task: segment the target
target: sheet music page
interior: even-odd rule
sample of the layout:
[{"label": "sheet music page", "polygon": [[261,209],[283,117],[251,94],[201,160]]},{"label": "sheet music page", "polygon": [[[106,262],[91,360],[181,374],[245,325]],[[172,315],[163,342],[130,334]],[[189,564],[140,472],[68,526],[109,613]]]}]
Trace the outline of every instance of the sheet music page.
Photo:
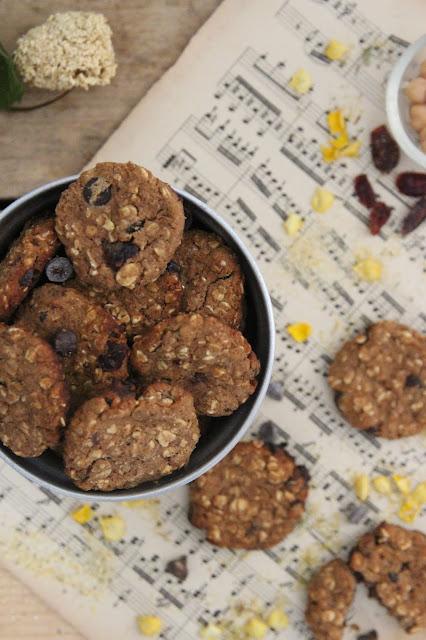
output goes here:
[{"label": "sheet music page", "polygon": [[[96,518],[82,527],[68,516],[76,504],[30,484],[4,465],[1,469],[0,550],[3,563],[53,605],[90,639],[139,638],[135,615],[155,612],[164,622],[163,638],[185,640],[197,638],[204,623],[238,621],[240,605],[265,613],[279,602],[291,621],[287,630],[266,636],[299,640],[312,638],[303,620],[307,580],[321,563],[335,557],[346,557],[358,536],[383,519],[402,524],[397,515],[399,505],[372,491],[367,501],[358,501],[353,488],[353,476],[397,473],[414,478],[413,482],[425,480],[425,434],[392,442],[350,428],[337,411],[325,378],[328,366],[340,343],[373,321],[391,318],[426,332],[425,261],[426,238],[425,227],[402,239],[398,231],[409,201],[395,190],[393,177],[378,173],[371,162],[368,144],[370,129],[385,122],[384,91],[389,71],[408,44],[423,33],[426,10],[422,1],[226,0],[193,39],[177,63],[146,96],[89,164],[102,160],[139,162],[172,184],[192,192],[220,213],[237,231],[258,262],[271,292],[277,331],[273,395],[266,400],[250,432],[254,435],[270,430],[310,472],[312,480],[306,514],[297,530],[270,551],[247,552],[218,549],[205,542],[203,534],[187,521],[187,491],[183,489],[137,507],[97,505],[96,515],[120,513],[128,528],[124,540],[113,544],[103,540]],[[375,628],[381,640],[402,640],[407,636],[360,585],[345,638],[352,639]],[[362,141],[360,156],[325,164],[319,146],[328,142],[326,112],[338,108],[346,113],[351,137]],[[379,197],[394,208],[391,219],[379,236],[372,237],[367,228],[368,213],[353,196],[353,177],[367,172]],[[383,263],[383,280],[371,283],[359,279],[353,267],[360,255],[370,255]],[[319,185],[335,194],[335,205],[323,216],[311,210],[311,196]],[[325,44],[333,37],[351,47],[346,60],[330,62],[324,55]],[[190,576],[182,583],[164,570],[168,560],[187,555]],[[309,322],[314,330],[308,342],[300,344],[291,339],[285,327],[292,322]],[[313,79],[313,89],[302,96],[290,88],[289,79],[302,67]],[[304,225],[298,236],[287,236],[282,225],[290,211],[303,217]],[[411,526],[426,531],[425,512]],[[397,170],[410,168],[404,159]]]}]

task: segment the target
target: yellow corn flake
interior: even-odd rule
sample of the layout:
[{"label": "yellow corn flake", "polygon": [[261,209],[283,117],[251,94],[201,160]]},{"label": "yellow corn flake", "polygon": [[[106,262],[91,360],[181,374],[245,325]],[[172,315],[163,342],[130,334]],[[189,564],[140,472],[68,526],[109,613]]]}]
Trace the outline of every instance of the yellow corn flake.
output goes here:
[{"label": "yellow corn flake", "polygon": [[373,282],[381,280],[383,273],[383,266],[380,261],[370,257],[359,259],[354,265],[353,269],[360,279],[369,282]]},{"label": "yellow corn flake", "polygon": [[418,484],[417,485],[411,494],[411,498],[420,506],[426,504],[426,481],[425,481]]},{"label": "yellow corn flake", "polygon": [[244,626],[244,631],[248,638],[259,640],[263,639],[266,635],[268,631],[268,627],[266,623],[262,619],[258,617],[253,617],[248,620]]},{"label": "yellow corn flake", "polygon": [[85,504],[80,507],[72,512],[71,516],[77,523],[81,524],[85,524],[89,522],[94,516],[94,512],[90,505]]},{"label": "yellow corn flake", "polygon": [[303,226],[304,222],[300,215],[293,213],[289,213],[283,225],[286,232],[289,236],[296,236]]},{"label": "yellow corn flake", "polygon": [[301,323],[294,323],[287,326],[287,331],[292,338],[297,342],[301,343],[306,342],[312,333],[312,326],[308,323],[299,322]]},{"label": "yellow corn flake", "polygon": [[322,154],[323,159],[326,163],[330,163],[335,161],[338,157],[338,153],[336,149],[332,147],[328,147],[321,145],[320,149]]},{"label": "yellow corn flake", "polygon": [[390,481],[388,477],[384,476],[378,476],[373,479],[373,485],[375,490],[379,493],[385,495],[390,495],[392,492],[392,486]]},{"label": "yellow corn flake", "polygon": [[293,90],[302,95],[308,92],[312,85],[312,79],[310,74],[306,69],[301,68],[294,73],[289,82],[289,85]]},{"label": "yellow corn flake", "polygon": [[162,630],[163,624],[160,618],[156,616],[152,615],[139,615],[136,620],[139,631],[142,635],[149,636],[155,636],[159,634]]},{"label": "yellow corn flake", "polygon": [[331,146],[337,151],[342,152],[335,155],[338,157],[345,153],[348,147],[349,143],[349,138],[347,133],[343,132],[336,138],[331,139],[330,142]]},{"label": "yellow corn flake", "polygon": [[405,476],[400,475],[395,473],[392,477],[392,478],[397,488],[402,494],[407,495],[410,493],[411,487],[411,479]]},{"label": "yellow corn flake", "polygon": [[202,628],[199,634],[200,638],[204,640],[214,640],[222,638],[222,628],[218,625],[211,623]]},{"label": "yellow corn flake", "polygon": [[355,477],[354,483],[354,487],[355,493],[359,500],[364,501],[368,499],[369,493],[369,477],[365,474],[361,474]]},{"label": "yellow corn flake", "polygon": [[332,207],[334,203],[334,196],[331,192],[324,188],[318,187],[315,191],[311,199],[311,206],[313,210],[319,213],[324,213]]},{"label": "yellow corn flake", "polygon": [[351,157],[358,157],[361,145],[361,142],[358,140],[352,140],[349,145],[340,151],[340,156]]},{"label": "yellow corn flake", "polygon": [[345,120],[343,114],[341,110],[335,110],[328,113],[327,118],[327,123],[330,133],[334,135],[343,134],[347,134]]},{"label": "yellow corn flake", "polygon": [[124,536],[126,532],[126,526],[124,520],[119,516],[102,516],[99,520],[103,535],[106,540],[113,542],[121,540]]},{"label": "yellow corn flake", "polygon": [[344,58],[349,51],[349,47],[337,40],[332,39],[328,43],[325,49],[325,54],[328,59],[332,61],[338,61]]},{"label": "yellow corn flake", "polygon": [[401,520],[409,524],[413,522],[418,516],[420,511],[420,507],[418,503],[414,500],[408,497],[402,504],[399,510],[398,515]]},{"label": "yellow corn flake", "polygon": [[279,630],[287,628],[289,624],[288,616],[283,610],[279,609],[273,609],[269,614],[266,621],[269,627],[274,630]]}]

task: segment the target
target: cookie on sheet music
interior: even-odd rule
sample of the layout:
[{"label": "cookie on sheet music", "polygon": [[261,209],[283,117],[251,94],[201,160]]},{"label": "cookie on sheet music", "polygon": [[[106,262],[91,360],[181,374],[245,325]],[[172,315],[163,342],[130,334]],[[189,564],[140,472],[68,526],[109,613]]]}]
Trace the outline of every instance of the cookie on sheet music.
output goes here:
[{"label": "cookie on sheet music", "polygon": [[146,284],[155,281],[165,269],[182,239],[184,223],[184,214],[182,202],[169,185],[159,180],[147,170],[131,162],[123,163],[103,162],[86,171],[62,193],[56,209],[56,229],[78,276],[85,283],[95,288],[116,289],[124,288],[133,290],[138,283]]},{"label": "cookie on sheet music", "polygon": [[235,328],[240,328],[243,315],[244,281],[242,272],[235,254],[216,234],[194,229],[185,233],[182,241],[169,267],[174,268],[179,272],[184,285],[183,306],[183,311],[200,313],[213,316]]},{"label": "cookie on sheet music", "polygon": [[59,443],[61,430],[65,425],[65,419],[68,407],[68,393],[64,379],[64,373],[58,357],[48,343],[21,328],[0,324],[0,360],[2,364],[0,372],[0,441],[18,456],[29,457],[39,456],[49,447],[54,447]]},{"label": "cookie on sheet music", "polygon": [[369,593],[376,598],[399,622],[405,631],[412,633],[426,628],[426,535],[421,532],[382,522],[377,528],[361,537],[351,555],[350,564],[351,569],[364,581],[369,588]]},{"label": "cookie on sheet music", "polygon": [[260,441],[251,441],[239,443],[219,464],[195,481],[190,488],[190,506],[189,519],[193,525],[206,531],[207,540],[213,544],[229,548],[259,549],[272,547],[277,544],[293,530],[303,516],[305,503],[308,493],[309,474],[305,468],[297,465],[292,457],[282,448],[266,444]]},{"label": "cookie on sheet music", "polygon": [[85,402],[75,413],[67,428],[65,436],[64,459],[66,472],[76,485],[85,490],[111,491],[117,489],[134,487],[143,482],[155,480],[169,474],[185,465],[196,445],[200,434],[192,396],[180,386],[157,382],[147,387],[142,396],[128,395],[121,396],[110,392],[102,396],[93,398]]},{"label": "cookie on sheet music", "polygon": [[91,300],[75,289],[53,284],[46,284],[35,290],[32,296],[23,306],[18,317],[17,324],[49,341],[61,359],[67,381],[74,401],[92,395],[98,390],[110,385],[116,380],[124,380],[127,376],[127,367],[128,347],[124,330],[105,309]]},{"label": "cookie on sheet music", "polygon": [[199,314],[181,314],[163,321],[135,338],[132,350],[131,359],[132,364],[148,383],[161,379],[181,384],[192,393],[196,410],[200,415],[218,416],[229,415],[248,399],[256,388],[260,364],[250,345],[241,333],[213,317]]},{"label": "cookie on sheet music", "polygon": [[308,600],[305,614],[306,620],[313,634],[314,640],[342,640],[348,612],[355,595],[356,581],[350,568],[340,558],[324,564],[314,575],[308,585]]},{"label": "cookie on sheet music", "polygon": [[4,321],[8,319],[38,281],[48,261],[53,257],[59,246],[59,241],[54,228],[54,220],[50,218],[43,218],[29,223],[11,246],[6,256],[0,264],[0,320]]},{"label": "cookie on sheet music", "polygon": [[352,426],[358,429],[369,430],[377,436],[392,439],[408,436],[421,432],[426,426],[426,337],[407,326],[390,321],[382,321],[371,326],[367,331],[344,344],[336,355],[330,368],[328,378],[330,386],[336,393],[336,404],[343,415]]}]

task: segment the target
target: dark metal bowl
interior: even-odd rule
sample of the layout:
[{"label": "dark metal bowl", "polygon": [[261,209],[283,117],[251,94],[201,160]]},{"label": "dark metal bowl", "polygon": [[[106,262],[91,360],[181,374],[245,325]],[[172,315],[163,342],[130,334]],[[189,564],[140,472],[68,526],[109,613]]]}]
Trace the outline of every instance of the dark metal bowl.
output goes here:
[{"label": "dark metal bowl", "polygon": [[[275,330],[271,303],[267,288],[255,261],[231,227],[204,203],[186,192],[176,189],[177,193],[182,197],[186,211],[193,215],[193,226],[215,232],[237,253],[246,281],[247,317],[244,332],[260,360],[261,368],[256,392],[230,416],[208,419],[208,424],[186,467],[154,482],[146,482],[134,488],[110,492],[92,491],[85,492],[75,486],[65,475],[61,458],[51,450],[37,458],[25,458],[14,455],[10,449],[0,445],[0,457],[27,478],[54,491],[85,501],[115,501],[137,499],[155,496],[183,485],[192,481],[218,463],[235,445],[243,436],[251,424],[264,398],[271,375],[274,353]],[[0,213],[0,258],[6,253],[13,239],[17,236],[28,219],[54,209],[61,193],[77,176],[71,176],[51,183],[34,190],[16,201]]]}]

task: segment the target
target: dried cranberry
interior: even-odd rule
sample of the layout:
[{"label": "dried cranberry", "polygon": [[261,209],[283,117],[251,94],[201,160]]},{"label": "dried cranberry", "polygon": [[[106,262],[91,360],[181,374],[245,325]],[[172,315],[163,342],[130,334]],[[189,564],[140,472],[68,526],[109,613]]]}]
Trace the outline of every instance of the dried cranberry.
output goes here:
[{"label": "dried cranberry", "polygon": [[421,197],[411,209],[404,219],[402,225],[401,231],[402,235],[407,235],[419,226],[426,218],[426,196]]},{"label": "dried cranberry", "polygon": [[48,262],[45,270],[48,280],[55,283],[61,283],[65,282],[70,279],[73,275],[73,268],[71,262],[65,257],[56,257]]},{"label": "dried cranberry", "polygon": [[32,269],[27,270],[20,279],[19,282],[20,285],[25,288],[34,286],[41,274],[39,270],[30,268]]},{"label": "dried cranberry", "polygon": [[53,342],[55,351],[60,355],[64,357],[70,356],[76,352],[77,348],[77,337],[75,333],[70,330],[63,329],[58,332],[54,338]]},{"label": "dried cranberry", "polygon": [[384,173],[388,173],[397,166],[400,158],[400,151],[398,146],[385,125],[381,125],[373,130],[371,133],[371,140],[370,144],[373,162],[377,169]]},{"label": "dried cranberry", "polygon": [[383,226],[388,220],[391,214],[391,207],[380,201],[376,202],[370,211],[369,224],[369,228],[372,235],[377,235],[380,231]]},{"label": "dried cranberry", "polygon": [[99,365],[103,371],[113,371],[118,370],[121,366],[127,354],[127,346],[123,344],[116,343],[112,341],[108,340],[107,343],[107,347],[105,353],[99,355],[97,360]]},{"label": "dried cranberry", "polygon": [[131,242],[122,242],[118,241],[113,243],[105,243],[103,246],[103,250],[106,262],[109,267],[114,270],[117,270],[121,268],[125,262],[139,253],[139,247]]},{"label": "dried cranberry", "polygon": [[419,197],[420,196],[426,195],[426,173],[414,172],[404,172],[399,174],[396,180],[396,185],[400,192],[406,195],[411,196]]},{"label": "dried cranberry", "polygon": [[376,196],[368,178],[364,173],[355,177],[354,182],[354,186],[356,195],[361,204],[368,208],[372,208],[376,201]]},{"label": "dried cranberry", "polygon": [[94,206],[102,206],[110,201],[112,193],[112,186],[104,177],[93,177],[87,182],[83,188],[83,197],[88,204]]}]

